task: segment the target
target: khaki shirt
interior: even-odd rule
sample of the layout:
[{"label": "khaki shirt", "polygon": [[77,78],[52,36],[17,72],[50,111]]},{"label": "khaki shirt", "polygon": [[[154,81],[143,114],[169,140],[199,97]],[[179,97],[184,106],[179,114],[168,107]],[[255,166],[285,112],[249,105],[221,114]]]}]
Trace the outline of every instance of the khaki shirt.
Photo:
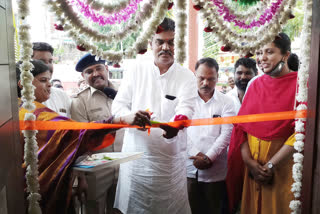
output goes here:
[{"label": "khaki shirt", "polygon": [[[109,98],[101,91],[92,87],[88,87],[82,91],[77,94],[72,100],[71,109],[71,118],[79,122],[89,122],[106,120],[112,116],[111,112],[111,108],[113,100]],[[116,136],[114,144],[104,149],[97,151],[100,152],[120,152],[122,148],[122,143],[124,131],[122,130],[118,130]],[[109,87],[110,87],[116,90],[115,86],[109,81]]]}]

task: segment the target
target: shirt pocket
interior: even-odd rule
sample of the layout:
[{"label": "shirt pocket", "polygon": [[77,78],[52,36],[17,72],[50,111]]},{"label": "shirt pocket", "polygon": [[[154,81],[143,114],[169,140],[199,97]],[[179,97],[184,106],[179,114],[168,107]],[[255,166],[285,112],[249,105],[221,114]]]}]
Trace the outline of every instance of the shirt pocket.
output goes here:
[{"label": "shirt pocket", "polygon": [[[218,137],[221,133],[221,125],[210,125],[212,126],[208,126],[209,134],[210,136],[214,137]],[[215,113],[211,114],[211,118],[219,118],[221,117],[221,113],[219,112],[213,112]]]},{"label": "shirt pocket", "polygon": [[88,111],[88,116],[91,122],[92,121],[99,121],[105,119],[105,116],[103,115],[103,111],[102,107],[96,107],[98,108],[93,108]]},{"label": "shirt pocket", "polygon": [[178,99],[176,98],[172,100],[168,99],[164,97],[163,97],[161,101],[161,120],[166,121],[170,121],[170,119],[174,116],[176,111],[175,110],[178,103]]}]

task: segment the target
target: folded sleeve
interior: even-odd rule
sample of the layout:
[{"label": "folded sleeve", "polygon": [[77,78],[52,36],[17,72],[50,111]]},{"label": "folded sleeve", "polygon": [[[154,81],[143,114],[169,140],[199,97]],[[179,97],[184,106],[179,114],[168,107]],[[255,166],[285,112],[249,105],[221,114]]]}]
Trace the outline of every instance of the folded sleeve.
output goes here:
[{"label": "folded sleeve", "polygon": [[296,139],[295,138],[295,134],[297,133],[292,134],[287,140],[286,139],[285,145],[294,146],[294,143]]}]

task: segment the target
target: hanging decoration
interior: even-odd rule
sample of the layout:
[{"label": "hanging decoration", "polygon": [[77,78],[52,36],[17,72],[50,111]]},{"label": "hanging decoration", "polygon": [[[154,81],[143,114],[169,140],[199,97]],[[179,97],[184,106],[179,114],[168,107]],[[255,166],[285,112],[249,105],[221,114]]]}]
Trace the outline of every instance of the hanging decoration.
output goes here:
[{"label": "hanging decoration", "polygon": [[[308,94],[308,85],[310,60],[311,40],[312,11],[312,0],[304,0],[304,18],[301,37],[301,41],[303,41],[301,44],[301,66],[298,72],[298,93],[295,100],[300,103],[297,107],[297,110],[306,110],[308,106],[306,106]],[[292,176],[294,181],[292,185],[291,191],[293,192],[295,199],[291,201],[289,206],[292,211],[292,214],[301,214],[301,201],[299,200],[301,195],[302,182],[303,162],[304,156],[303,156],[305,133],[305,127],[306,119],[297,119],[295,122],[296,142],[294,143],[294,147],[297,152],[293,155],[294,164],[292,170]]]},{"label": "hanging decoration", "polygon": [[235,15],[238,19],[246,19],[250,20],[261,15],[261,11],[265,11],[263,10],[268,7],[273,0],[265,0],[257,2],[257,4],[249,6],[245,6],[237,4],[235,1],[231,0],[224,0],[223,3],[225,7],[229,10],[231,14]]},{"label": "hanging decoration", "polygon": [[58,21],[60,25],[62,25],[65,31],[69,31],[71,30],[78,31],[80,35],[86,36],[90,40],[97,42],[103,42],[108,44],[121,41],[125,38],[130,34],[136,32],[139,28],[146,20],[150,18],[157,4],[159,4],[159,0],[151,0],[142,6],[142,8],[136,15],[134,20],[133,20],[124,27],[117,32],[109,32],[105,34],[102,34],[95,30],[85,25],[80,19],[77,14],[73,11],[72,6],[68,4],[63,0],[57,0],[55,1],[51,0],[47,0],[46,2]]},{"label": "hanging decoration", "polygon": [[[103,51],[102,49],[98,49],[90,40],[103,42],[103,40],[106,44],[115,41],[119,41],[122,35],[111,33],[109,33],[114,35],[106,41],[102,38],[94,33],[94,30],[90,30],[89,28],[76,28],[75,26],[79,26],[80,20],[74,16],[70,16],[68,20],[61,18],[61,14],[67,17],[73,13],[67,4],[62,4],[68,8],[63,11],[61,5],[56,2],[62,3],[62,0],[58,0],[54,1],[50,0],[46,2],[50,5],[50,6],[53,11],[57,14],[57,19],[62,23],[64,30],[68,32],[68,34],[75,42],[79,50],[84,50],[89,52],[96,56],[106,60],[111,61],[115,63],[119,63],[124,56],[130,58],[138,53],[142,54],[147,50],[148,42],[149,40],[156,30],[158,26],[162,21],[168,9],[168,5],[173,1],[169,0],[161,0],[155,7],[153,4],[158,1],[153,0],[143,6],[138,17],[137,15],[135,25],[138,29],[138,24],[141,25],[140,21],[145,19],[145,15],[151,16],[153,14],[149,24],[146,28],[144,32],[142,32],[135,42],[131,48],[129,48],[123,52],[121,51]],[[88,32],[93,33],[88,36]],[[70,24],[66,23],[70,20]],[[128,34],[130,32],[123,32]]]},{"label": "hanging decoration", "polygon": [[101,15],[91,8],[90,5],[86,5],[85,3],[80,0],[73,0],[69,2],[80,11],[84,16],[88,18],[92,21],[102,26],[107,25],[119,24],[122,22],[126,22],[131,16],[131,15],[136,13],[138,6],[138,4],[143,0],[131,0],[131,2],[127,7],[116,13],[107,16]]},{"label": "hanging decoration", "polygon": [[[19,21],[22,23],[19,27],[19,40],[21,47],[21,58],[23,61],[20,66],[21,74],[20,76],[21,84],[23,88],[21,93],[22,95],[21,99],[23,103],[23,107],[30,112],[36,108],[33,102],[35,98],[34,93],[34,87],[32,83],[33,79],[33,76],[30,71],[33,69],[33,65],[30,62],[33,51],[32,48],[32,44],[30,41],[29,31],[30,27],[27,23],[27,17],[29,14],[29,1],[25,0],[21,0],[18,4],[19,12]],[[40,187],[38,177],[38,155],[37,157],[38,145],[36,139],[37,130],[25,130],[21,133],[23,133],[25,142],[24,147],[24,160],[26,167],[26,176],[28,208],[28,212],[34,214],[40,214],[41,210],[39,204],[41,197],[39,193]],[[27,121],[35,121],[36,117],[33,113],[26,113],[24,120]]]},{"label": "hanging decoration", "polygon": [[241,55],[248,55],[249,53],[254,54],[256,50],[260,49],[264,45],[272,41],[275,37],[281,30],[289,18],[291,13],[291,9],[295,4],[295,0],[283,0],[279,7],[277,11],[272,17],[270,21],[262,26],[255,28],[248,29],[244,32],[240,33],[231,28],[229,22],[225,21],[223,17],[219,13],[220,8],[215,5],[213,1],[205,1],[193,0],[194,5],[198,5],[201,7],[200,11],[204,20],[206,20],[206,32],[210,31],[222,42],[224,46],[228,46],[232,51],[240,54]]},{"label": "hanging decoration", "polygon": [[[223,16],[225,22],[233,22],[235,26],[237,26],[240,28],[247,29],[251,29],[255,27],[259,27],[264,25],[271,20],[276,13],[282,3],[283,0],[278,0],[275,2],[271,3],[270,7],[264,10],[262,14],[258,14],[257,19],[257,20],[254,19],[250,21],[249,20],[248,18],[244,19],[239,19],[234,15],[230,13],[228,8],[223,4],[223,0],[213,0],[214,5],[219,9],[218,11],[219,15]],[[247,25],[248,20],[249,22]]]},{"label": "hanging decoration", "polygon": [[175,9],[176,24],[175,31],[175,36],[174,40],[175,48],[175,58],[177,63],[183,64],[186,58],[186,44],[185,39],[187,27],[187,17],[188,19],[187,12],[187,1],[183,0],[176,0],[175,3],[176,8]]},{"label": "hanging decoration", "polygon": [[92,9],[97,10],[101,10],[102,12],[111,14],[116,13],[125,8],[130,4],[131,0],[117,0],[117,2],[113,4],[114,3],[108,3],[106,4],[102,2],[99,0],[86,0],[86,4],[91,6]]}]

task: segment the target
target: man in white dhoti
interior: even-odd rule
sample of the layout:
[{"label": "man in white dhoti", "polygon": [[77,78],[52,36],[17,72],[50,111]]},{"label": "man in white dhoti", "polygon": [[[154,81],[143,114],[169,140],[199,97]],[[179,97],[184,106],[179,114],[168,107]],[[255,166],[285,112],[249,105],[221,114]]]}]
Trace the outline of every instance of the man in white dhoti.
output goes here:
[{"label": "man in white dhoti", "polygon": [[[116,196],[115,207],[125,214],[145,213],[156,214],[170,213],[171,214],[187,214],[191,212],[188,202],[186,175],[186,130],[181,130],[162,125],[161,128],[152,128],[149,137],[147,132],[135,129],[127,129],[124,137],[123,152],[145,152],[141,159],[126,163],[121,165],[119,179]],[[161,32],[154,35],[150,43],[154,57],[154,61],[138,63],[127,72],[112,106],[112,113],[117,116],[123,116],[135,112],[140,111],[144,112],[148,109],[152,113],[151,118],[156,121],[171,121],[183,119],[192,118],[197,89],[195,76],[191,71],[174,62],[174,21],[170,19],[165,18],[158,28]]]}]

